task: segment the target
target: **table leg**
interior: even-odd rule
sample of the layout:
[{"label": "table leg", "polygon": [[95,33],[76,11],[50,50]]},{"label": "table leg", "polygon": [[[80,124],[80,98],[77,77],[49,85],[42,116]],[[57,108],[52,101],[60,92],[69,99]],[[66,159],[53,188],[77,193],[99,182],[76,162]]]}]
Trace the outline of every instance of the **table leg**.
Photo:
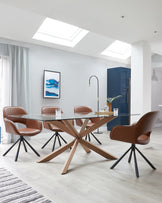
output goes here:
[{"label": "table leg", "polygon": [[106,123],[115,118],[116,117],[106,117],[97,122],[92,126],[85,130],[88,119],[86,119],[84,125],[81,130],[80,133],[78,133],[75,127],[67,120],[61,121],[63,122],[57,122],[59,121],[54,122],[55,125],[60,128],[74,137],[76,138],[71,142],[62,147],[61,147],[44,158],[39,161],[39,163],[48,161],[54,158],[72,146],[69,157],[65,163],[62,173],[63,174],[67,173],[69,166],[76,150],[78,143],[80,143],[84,150],[88,153],[90,152],[90,149],[94,151],[104,157],[108,159],[117,159],[117,158],[109,153],[86,141],[82,139],[84,136],[96,129],[102,125]]},{"label": "table leg", "polygon": [[80,143],[84,150],[88,153],[90,153],[92,151],[84,145]]},{"label": "table leg", "polygon": [[63,168],[62,174],[65,174],[67,171],[73,157],[76,150],[77,146],[79,142],[77,139],[76,139],[70,152],[70,153],[69,157],[65,163],[64,167]]},{"label": "table leg", "polygon": [[73,145],[76,139],[73,140],[73,141],[69,143],[62,147],[61,147],[55,151],[51,153],[39,161],[37,162],[40,163],[44,162],[49,161],[57,156],[65,151]]},{"label": "table leg", "polygon": [[[84,121],[81,129],[80,132],[81,134],[86,128],[87,124],[89,120],[90,119],[85,119]],[[88,148],[84,145],[80,143],[84,150],[88,153],[90,153],[91,152],[89,148]]]},{"label": "table leg", "polygon": [[79,142],[92,150],[104,157],[108,159],[118,159],[116,157],[105,151],[99,148],[91,143],[88,142],[82,139],[80,139]]},{"label": "table leg", "polygon": [[105,117],[95,123],[93,123],[95,124],[91,126],[81,132],[80,131],[80,135],[79,133],[80,137],[83,137],[95,130],[108,122],[116,118],[115,116],[111,117]]}]

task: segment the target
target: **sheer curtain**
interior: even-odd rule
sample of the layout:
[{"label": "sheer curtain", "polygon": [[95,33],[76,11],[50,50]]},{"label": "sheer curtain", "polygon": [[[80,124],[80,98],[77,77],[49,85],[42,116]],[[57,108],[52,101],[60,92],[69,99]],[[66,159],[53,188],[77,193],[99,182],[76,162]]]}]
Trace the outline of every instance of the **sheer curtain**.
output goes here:
[{"label": "sheer curtain", "polygon": [[11,70],[9,66],[9,57],[4,56],[0,56],[0,117],[1,135],[1,143],[7,143],[11,142],[11,137],[5,132],[5,128],[3,120],[3,107],[11,105]]},{"label": "sheer curtain", "polygon": [[20,106],[24,108],[28,113],[29,109],[29,67],[28,63],[29,59],[28,54],[28,48],[21,47],[13,45],[8,45],[8,50],[10,67],[12,71],[11,86],[11,105],[14,106]]},{"label": "sheer curtain", "polygon": [[[5,106],[9,105],[14,106],[19,106],[24,108],[28,113],[29,109],[29,69],[28,65],[29,57],[28,58],[29,49],[24,47],[16,46],[17,45],[1,44],[0,42],[0,54],[3,53],[2,55],[5,55],[8,60],[8,79],[5,78],[4,71],[3,73],[3,77],[7,84],[6,86],[6,84],[2,86],[3,91],[4,99],[3,105]],[[8,136],[7,140],[13,142],[17,139],[17,135],[12,135],[11,138]],[[8,98],[11,101],[7,102]],[[4,131],[4,126],[3,129]]]},{"label": "sheer curtain", "polygon": [[[13,45],[7,45],[9,58],[9,62],[11,71],[11,105],[14,106],[18,106],[23,107],[28,113],[29,109],[29,79],[28,54],[28,48],[21,47]],[[18,136],[16,135],[12,135],[11,138],[11,142],[15,142],[17,140]]]}]

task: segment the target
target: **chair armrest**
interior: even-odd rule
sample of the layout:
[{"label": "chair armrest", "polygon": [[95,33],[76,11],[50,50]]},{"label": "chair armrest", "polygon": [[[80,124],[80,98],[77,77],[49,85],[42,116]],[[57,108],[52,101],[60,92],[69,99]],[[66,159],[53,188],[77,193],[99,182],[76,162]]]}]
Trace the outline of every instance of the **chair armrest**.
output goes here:
[{"label": "chair armrest", "polygon": [[5,128],[6,128],[6,132],[13,134],[18,134],[19,136],[19,132],[16,126],[13,121],[10,120],[6,118],[4,118]]},{"label": "chair armrest", "polygon": [[55,123],[52,123],[48,121],[44,121],[43,124],[44,128],[50,130],[54,131],[52,130],[55,128],[59,128],[53,124]]},{"label": "chair armrest", "polygon": [[37,129],[42,130],[42,122],[35,120],[26,119],[26,126],[29,128]]},{"label": "chair armrest", "polygon": [[134,126],[115,126],[112,130],[110,134],[110,138],[114,140],[117,140],[130,143],[136,143],[137,136],[136,135],[137,133],[136,132],[137,130],[136,125],[132,125]]}]

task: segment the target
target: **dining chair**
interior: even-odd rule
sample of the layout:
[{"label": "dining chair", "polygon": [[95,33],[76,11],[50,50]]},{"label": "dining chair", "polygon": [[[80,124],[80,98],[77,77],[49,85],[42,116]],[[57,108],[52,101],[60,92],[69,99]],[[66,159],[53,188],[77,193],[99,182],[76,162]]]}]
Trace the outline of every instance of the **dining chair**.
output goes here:
[{"label": "dining chair", "polygon": [[149,143],[150,139],[150,134],[151,136],[152,129],[157,118],[159,113],[158,111],[151,111],[153,112],[149,112],[142,116],[136,124],[132,124],[131,126],[117,126],[113,127],[111,132],[110,134],[110,138],[113,140],[121,141],[124,142],[131,143],[131,147],[111,166],[111,169],[113,169],[123,158],[130,150],[130,154],[128,159],[128,163],[132,162],[131,161],[132,155],[134,156],[134,161],[135,167],[136,177],[139,177],[139,172],[137,163],[136,152],[137,151],[144,159],[154,170],[156,169],[154,165],[146,158],[136,146],[136,144],[145,145]]},{"label": "dining chair", "polygon": [[[92,112],[92,109],[86,106],[75,106],[74,109],[74,113],[88,113]],[[91,134],[96,141],[100,144],[102,144],[96,136],[91,132],[92,133],[88,134],[85,136],[85,140],[86,140],[88,139],[90,143],[91,139],[90,134]],[[93,126],[95,122],[96,122],[100,120],[100,118],[92,118],[90,119],[91,123],[90,121],[86,126],[86,128]],[[83,124],[83,123],[82,119],[76,119],[76,125],[80,126],[80,128]]]},{"label": "dining chair", "polygon": [[[61,135],[60,132],[64,132],[62,130],[49,122],[43,122],[43,124],[44,128],[54,132],[54,133],[47,141],[42,147],[42,149],[54,138],[52,149],[52,151],[54,151],[56,142],[57,139],[60,147],[61,145],[61,139],[64,143],[68,143],[67,142]],[[44,115],[42,114],[50,115],[54,115],[56,114],[56,110],[57,110],[61,109],[59,107],[43,106],[41,109],[41,114]],[[62,109],[61,112],[62,113],[63,113]]]},{"label": "dining chair", "polygon": [[[42,129],[42,123],[38,121],[26,119],[20,117],[18,116],[24,115],[28,114],[27,113],[23,108],[14,106],[8,106],[3,108],[3,115],[6,131],[7,132],[16,135],[20,136],[19,137],[15,143],[2,155],[4,156],[19,142],[15,159],[16,162],[18,159],[21,144],[22,142],[25,150],[25,152],[27,152],[27,148],[26,144],[32,149],[37,156],[41,156],[38,153],[30,144],[25,138],[26,137],[30,137],[40,133]],[[23,126],[17,126],[17,124],[22,125],[23,123]],[[13,115],[18,117],[12,117]]]}]

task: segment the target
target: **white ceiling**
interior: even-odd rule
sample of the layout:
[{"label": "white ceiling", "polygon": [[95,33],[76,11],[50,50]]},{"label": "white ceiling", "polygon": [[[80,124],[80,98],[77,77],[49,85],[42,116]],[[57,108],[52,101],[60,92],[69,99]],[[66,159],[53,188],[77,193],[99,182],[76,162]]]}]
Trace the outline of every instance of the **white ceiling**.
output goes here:
[{"label": "white ceiling", "polygon": [[[116,39],[130,43],[134,43],[141,40],[146,40],[149,42],[154,53],[162,54],[162,14],[161,10],[162,6],[162,0],[45,0],[0,0],[0,37],[26,42],[48,46],[93,56],[101,57],[100,54],[106,47]],[[49,17],[81,27],[90,31],[90,33],[73,48],[66,47],[47,43],[31,39],[32,37],[39,27],[45,18],[45,17]],[[157,30],[157,34],[153,32]],[[126,16],[123,18],[120,16]]]}]

